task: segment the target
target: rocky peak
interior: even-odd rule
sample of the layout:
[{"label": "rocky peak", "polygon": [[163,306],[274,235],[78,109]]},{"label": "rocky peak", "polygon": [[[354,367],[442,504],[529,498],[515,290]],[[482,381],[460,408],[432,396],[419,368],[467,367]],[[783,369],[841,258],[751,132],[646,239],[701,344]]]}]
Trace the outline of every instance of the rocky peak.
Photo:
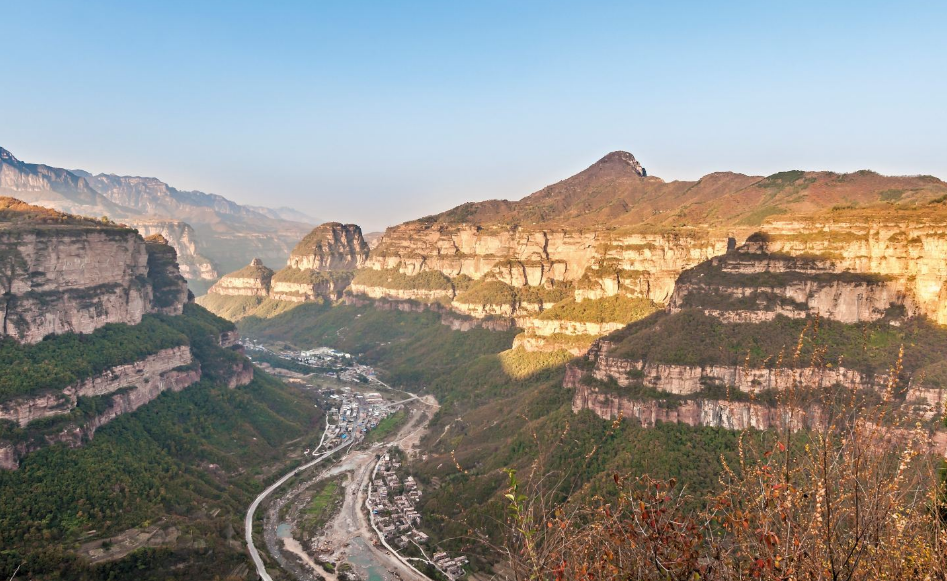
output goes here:
[{"label": "rocky peak", "polygon": [[593,167],[600,166],[628,166],[632,168],[634,172],[641,177],[646,177],[647,173],[644,167],[636,159],[631,153],[624,151],[615,151],[607,154],[593,165]]},{"label": "rocky peak", "polygon": [[0,147],[0,162],[4,162],[14,164],[20,164],[19,160],[10,152],[4,148]]},{"label": "rocky peak", "polygon": [[359,226],[354,224],[343,224],[336,222],[329,222],[316,227],[294,248],[287,263],[290,268],[324,271],[333,270],[352,270],[365,264],[370,250]]},{"label": "rocky peak", "polygon": [[156,233],[145,237],[145,241],[147,242],[159,244],[168,245],[168,241],[162,234]]},{"label": "rocky peak", "polygon": [[223,276],[220,280],[209,289],[208,293],[213,294],[243,296],[268,296],[274,271],[264,265],[261,259],[255,257],[248,266]]}]

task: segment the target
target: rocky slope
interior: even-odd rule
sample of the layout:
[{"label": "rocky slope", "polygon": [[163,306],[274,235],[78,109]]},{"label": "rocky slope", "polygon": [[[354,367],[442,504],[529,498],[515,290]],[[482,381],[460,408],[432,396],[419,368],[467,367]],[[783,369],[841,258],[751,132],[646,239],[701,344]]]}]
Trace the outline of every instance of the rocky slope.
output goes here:
[{"label": "rocky slope", "polygon": [[197,234],[202,252],[217,264],[225,272],[238,268],[251,256],[259,256],[267,260],[283,261],[294,243],[311,228],[307,224],[284,219],[275,212],[264,212],[238,204],[218,195],[195,191],[181,191],[155,178],[106,174],[93,175],[75,169],[78,175],[85,176],[90,185],[111,201],[129,209],[137,215],[171,218],[189,223]]},{"label": "rocky slope", "polygon": [[25,163],[19,160],[9,151],[0,147],[0,195],[11,195],[24,201],[65,212],[96,217],[107,215],[113,217],[124,217],[129,211],[114,203],[94,189],[85,178],[63,169],[40,164]]}]

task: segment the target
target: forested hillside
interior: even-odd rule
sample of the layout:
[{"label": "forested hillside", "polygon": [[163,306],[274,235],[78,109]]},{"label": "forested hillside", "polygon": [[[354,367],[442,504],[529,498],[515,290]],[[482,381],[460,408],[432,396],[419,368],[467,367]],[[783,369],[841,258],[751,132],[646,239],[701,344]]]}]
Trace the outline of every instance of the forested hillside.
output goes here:
[{"label": "forested hillside", "polygon": [[[92,440],[76,450],[58,444],[27,456],[16,471],[0,471],[0,577],[9,578],[18,566],[20,578],[104,580],[109,579],[211,579],[246,570],[247,559],[240,535],[244,511],[252,498],[286,461],[286,443],[301,437],[318,437],[321,410],[307,404],[309,396],[258,371],[250,384],[234,388],[227,387],[235,360],[244,361],[243,356],[218,344],[220,334],[233,326],[192,303],[181,317],[156,316],[150,324],[191,347],[204,374],[201,381],[177,393],[167,392],[135,413],[123,415],[98,430]],[[48,360],[62,375],[77,376],[96,360],[75,356],[75,349],[57,348]],[[95,337],[93,343],[104,356],[107,337],[124,340],[118,326]],[[136,531],[158,543],[126,541],[137,537]]]}]

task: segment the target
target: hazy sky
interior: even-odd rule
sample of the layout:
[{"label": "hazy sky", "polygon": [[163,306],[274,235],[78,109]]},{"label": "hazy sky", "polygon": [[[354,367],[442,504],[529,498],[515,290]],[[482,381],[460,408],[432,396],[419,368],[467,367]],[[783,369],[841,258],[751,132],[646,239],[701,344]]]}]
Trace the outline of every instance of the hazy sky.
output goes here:
[{"label": "hazy sky", "polygon": [[243,203],[292,206],[321,218],[356,222],[371,230],[477,199],[520,197],[581,170],[612,149],[631,150],[652,174],[668,179],[693,179],[717,169],[764,175],[786,169],[876,170],[893,174],[929,173],[947,179],[947,3],[854,1],[650,2],[490,2],[227,1],[13,2],[0,3],[0,39],[5,53],[0,68],[0,144],[23,160],[92,171],[156,176],[180,188],[215,192]]}]

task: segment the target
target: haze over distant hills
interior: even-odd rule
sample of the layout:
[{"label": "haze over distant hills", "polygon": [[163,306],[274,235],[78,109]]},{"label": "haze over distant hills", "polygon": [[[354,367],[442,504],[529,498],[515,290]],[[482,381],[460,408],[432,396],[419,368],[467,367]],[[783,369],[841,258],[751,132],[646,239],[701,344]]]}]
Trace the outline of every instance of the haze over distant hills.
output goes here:
[{"label": "haze over distant hills", "polygon": [[144,235],[162,234],[178,250],[183,274],[198,287],[202,286],[199,281],[213,281],[222,273],[238,268],[255,256],[278,262],[285,261],[296,242],[311,229],[316,220],[289,208],[272,209],[238,204],[218,195],[195,191],[182,191],[154,177],[123,176],[102,173],[95,175],[82,170],[70,170],[20,161],[8,150],[0,148],[0,193],[32,203],[70,213],[96,217],[107,216],[141,230]]}]

